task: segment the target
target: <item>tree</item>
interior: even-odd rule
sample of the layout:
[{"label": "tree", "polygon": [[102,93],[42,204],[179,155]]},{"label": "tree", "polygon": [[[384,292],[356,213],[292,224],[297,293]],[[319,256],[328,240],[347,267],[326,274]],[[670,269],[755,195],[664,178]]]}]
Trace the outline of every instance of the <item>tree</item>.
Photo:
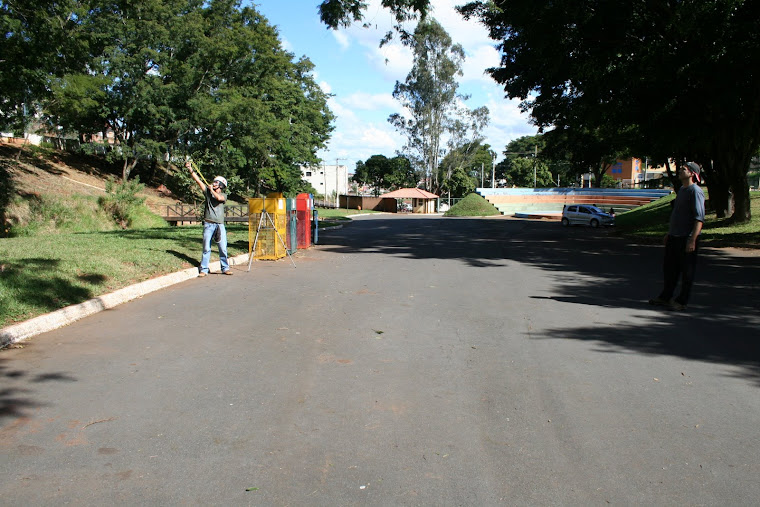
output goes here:
[{"label": "tree", "polygon": [[409,159],[401,155],[399,155],[389,160],[391,171],[385,178],[385,182],[389,190],[394,190],[402,188],[415,187],[419,180],[418,174],[414,170],[413,166]]},{"label": "tree", "polygon": [[463,197],[474,191],[481,183],[481,173],[484,169],[487,174],[491,173],[493,157],[489,145],[478,142],[467,143],[457,148],[450,150],[443,159],[440,165],[441,180],[442,182],[441,189],[453,197]]},{"label": "tree", "polygon": [[294,192],[303,187],[299,166],[318,163],[317,151],[324,147],[332,129],[333,116],[326,105],[328,97],[312,78],[313,64],[284,50],[274,27],[252,7],[240,8],[240,0],[147,0],[140,2],[111,2],[107,0],[91,0],[79,11],[69,15],[77,20],[81,45],[90,49],[84,64],[57,75],[48,72],[46,84],[50,91],[42,102],[51,124],[79,134],[84,141],[88,135],[110,129],[115,135],[117,147],[109,154],[123,161],[122,176],[125,180],[140,161],[156,162],[168,154],[171,161],[188,154],[206,169],[227,178],[231,188],[247,187],[260,194],[270,191]]},{"label": "tree", "polygon": [[365,161],[357,161],[354,174],[352,181],[365,185],[370,185],[373,189],[373,194],[377,197],[382,189],[387,189],[392,190],[408,186],[413,186],[416,182],[415,174],[409,160],[402,156],[398,156],[390,159],[383,155],[374,155]]},{"label": "tree", "polygon": [[[483,131],[489,122],[489,109],[484,106],[471,111],[460,108],[456,116],[450,121],[448,132],[449,136],[447,142],[448,151],[438,169],[438,179],[441,183],[441,189],[450,191],[452,187],[446,183],[452,179],[456,171],[464,171],[464,166],[473,164],[472,158],[478,153],[482,152]],[[460,177],[458,181],[463,182]]]},{"label": "tree", "polygon": [[748,0],[703,0],[688,2],[598,1],[591,9],[586,1],[542,2],[514,0],[495,5],[491,2],[472,2],[459,10],[467,17],[476,17],[489,28],[491,38],[498,41],[503,63],[489,72],[512,98],[520,98],[538,126],[593,132],[615,124],[627,134],[600,137],[612,143],[612,151],[634,149],[655,154],[660,161],[670,158],[699,160],[705,165],[711,197],[722,201],[731,188],[736,201],[734,220],[745,221],[750,219],[748,187],[745,180],[750,158],[760,143],[760,74],[746,71],[760,64],[760,40],[754,34],[760,3]]},{"label": "tree", "polygon": [[48,84],[51,78],[58,78],[73,70],[77,71],[85,69],[89,47],[81,21],[87,11],[87,2],[72,0],[41,0],[36,2],[0,2],[0,25],[3,35],[0,39],[0,127],[21,134],[25,133],[36,114],[40,111],[42,101],[48,96]]},{"label": "tree", "polygon": [[101,89],[98,104],[93,108],[83,108],[85,114],[99,113],[101,124],[92,126],[94,131],[107,130],[113,132],[118,149],[110,153],[122,161],[122,179],[126,181],[139,160],[162,156],[167,150],[167,137],[160,129],[170,121],[173,112],[169,101],[172,91],[172,83],[164,81],[163,68],[171,56],[176,31],[187,3],[179,0],[144,0],[140,2],[114,2],[95,0],[85,23],[92,40],[96,41],[98,52],[93,52],[86,75]]},{"label": "tree", "polygon": [[368,185],[372,187],[373,195],[378,196],[383,186],[384,177],[390,170],[390,165],[388,159],[383,155],[373,155],[365,162],[357,161],[353,178],[354,181],[363,185]]},{"label": "tree", "polygon": [[408,139],[403,151],[423,174],[424,188],[437,193],[441,187],[438,169],[439,161],[445,151],[442,145],[443,136],[447,133],[462,137],[468,128],[482,129],[487,120],[487,109],[483,108],[470,112],[458,106],[457,101],[468,99],[457,93],[458,85],[456,77],[462,74],[462,66],[465,56],[461,45],[453,43],[450,37],[440,24],[433,19],[425,19],[418,24],[413,37],[414,64],[404,83],[396,82],[393,95],[408,112],[409,116],[396,113],[389,117],[389,122]]},{"label": "tree", "polygon": [[[323,23],[333,29],[350,26],[355,21],[362,21],[364,11],[367,7],[366,0],[324,0],[319,7],[320,17]],[[381,5],[391,10],[395,20],[394,30],[399,33],[403,41],[409,44],[414,37],[404,29],[404,22],[416,19],[418,11],[424,17],[429,7],[429,0],[382,0]],[[393,37],[393,32],[388,32],[383,39],[382,44],[388,41]]]},{"label": "tree", "polygon": [[593,177],[592,181],[594,186],[601,187],[605,173],[618,159],[630,157],[629,152],[613,150],[614,143],[606,139],[600,129],[592,130],[581,128],[556,128],[542,135],[543,149],[541,157],[545,160],[551,160],[557,169],[551,172],[557,175],[562,167],[565,171],[564,180],[573,179],[586,173],[591,173]]},{"label": "tree", "polygon": [[333,116],[327,106],[328,95],[321,90],[312,76],[313,64],[305,57],[295,62],[292,54],[283,50],[275,29],[254,9],[246,8],[241,11],[226,8],[221,4],[214,10],[206,11],[204,35],[181,61],[192,60],[185,72],[191,74],[192,89],[200,90],[191,101],[189,124],[193,126],[183,137],[180,149],[189,151],[214,167],[220,174],[237,174],[244,185],[259,194],[274,191],[292,193],[300,189],[301,175],[299,167],[318,164],[316,152],[324,146],[332,130]]}]

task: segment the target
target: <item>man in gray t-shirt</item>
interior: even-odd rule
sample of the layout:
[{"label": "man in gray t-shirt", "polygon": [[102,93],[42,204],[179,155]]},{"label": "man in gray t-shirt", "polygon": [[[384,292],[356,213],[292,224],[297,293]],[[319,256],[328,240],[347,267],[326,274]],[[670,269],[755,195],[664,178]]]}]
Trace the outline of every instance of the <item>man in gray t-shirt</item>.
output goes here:
[{"label": "man in gray t-shirt", "polygon": [[[678,168],[677,175],[682,185],[677,194],[671,215],[668,234],[664,237],[665,255],[663,264],[664,286],[659,296],[648,301],[653,305],[665,306],[674,310],[683,310],[687,306],[695,275],[699,237],[705,218],[704,193],[697,183],[701,172],[700,166],[692,161]],[[681,278],[681,288],[678,297],[671,299]]]},{"label": "man in gray t-shirt", "polygon": [[223,275],[233,275],[228,262],[226,229],[224,223],[224,204],[227,198],[224,192],[227,186],[226,178],[217,175],[210,186],[206,185],[193,170],[191,162],[187,161],[186,166],[192,178],[199,186],[205,197],[203,229],[203,246],[201,263],[199,269],[199,277],[205,277],[209,272],[209,264],[211,253],[211,241],[213,237],[217,241],[221,268]]}]

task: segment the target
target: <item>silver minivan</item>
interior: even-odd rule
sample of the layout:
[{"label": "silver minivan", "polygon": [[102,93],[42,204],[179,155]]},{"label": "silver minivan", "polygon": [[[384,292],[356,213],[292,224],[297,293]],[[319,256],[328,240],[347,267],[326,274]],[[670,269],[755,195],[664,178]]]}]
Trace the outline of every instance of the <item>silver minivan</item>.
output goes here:
[{"label": "silver minivan", "polygon": [[565,205],[563,209],[562,218],[562,226],[575,225],[589,225],[592,227],[597,227],[600,225],[614,225],[614,216],[601,210],[600,208],[590,205]]}]

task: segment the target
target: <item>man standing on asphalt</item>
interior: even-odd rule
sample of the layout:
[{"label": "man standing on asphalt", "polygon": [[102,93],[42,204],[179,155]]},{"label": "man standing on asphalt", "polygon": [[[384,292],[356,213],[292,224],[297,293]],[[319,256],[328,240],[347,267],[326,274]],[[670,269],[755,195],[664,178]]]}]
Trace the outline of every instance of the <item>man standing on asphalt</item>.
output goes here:
[{"label": "man standing on asphalt", "polygon": [[[648,302],[653,305],[664,306],[673,310],[684,310],[687,306],[694,279],[696,267],[699,235],[702,229],[705,217],[704,194],[701,188],[697,184],[700,180],[700,166],[693,161],[679,167],[677,174],[682,186],[678,191],[670,218],[669,230],[664,239],[665,253],[663,266],[664,280],[664,287],[660,295]],[[679,278],[681,278],[681,288],[678,296],[672,300]]]},{"label": "man standing on asphalt", "polygon": [[221,176],[216,176],[210,187],[205,184],[193,170],[191,162],[188,160],[185,165],[194,181],[198,184],[205,197],[203,229],[203,245],[202,258],[199,270],[199,277],[205,277],[209,272],[209,264],[211,253],[211,243],[212,237],[217,241],[222,273],[226,275],[233,275],[228,262],[226,229],[224,223],[224,204],[226,200],[226,195],[223,191],[227,188],[227,180]]}]

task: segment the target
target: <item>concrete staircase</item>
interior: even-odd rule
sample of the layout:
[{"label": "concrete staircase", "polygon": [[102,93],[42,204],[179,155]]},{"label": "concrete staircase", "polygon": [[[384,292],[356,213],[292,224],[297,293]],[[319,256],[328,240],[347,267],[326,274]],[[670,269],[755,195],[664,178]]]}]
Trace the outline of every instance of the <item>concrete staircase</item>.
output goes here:
[{"label": "concrete staircase", "polygon": [[507,215],[533,217],[560,217],[564,206],[568,204],[590,204],[609,212],[613,208],[616,214],[630,210],[661,198],[671,193],[669,189],[607,189],[585,188],[479,188],[475,191],[485,198],[499,210],[502,215]]}]

